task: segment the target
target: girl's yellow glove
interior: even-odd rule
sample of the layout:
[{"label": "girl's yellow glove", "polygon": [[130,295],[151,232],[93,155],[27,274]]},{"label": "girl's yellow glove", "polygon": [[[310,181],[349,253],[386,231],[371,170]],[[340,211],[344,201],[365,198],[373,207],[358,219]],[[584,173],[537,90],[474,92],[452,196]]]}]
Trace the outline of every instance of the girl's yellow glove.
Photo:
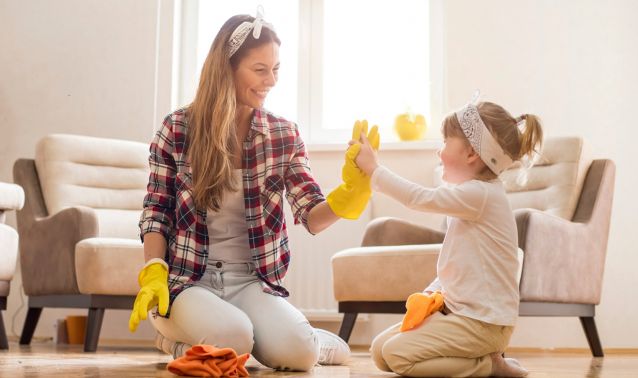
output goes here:
[{"label": "girl's yellow glove", "polygon": [[[330,207],[335,214],[346,219],[357,219],[365,209],[372,193],[370,182],[370,178],[357,167],[355,159],[358,154],[361,147],[361,143],[355,143],[348,148],[345,155],[345,161],[342,171],[342,177],[343,183],[328,194],[327,201]],[[373,126],[368,135],[368,124],[366,120],[363,121],[356,121],[353,128],[352,140],[359,141],[362,133],[366,135],[375,151],[378,151],[380,140],[377,125]]]},{"label": "girl's yellow glove", "polygon": [[168,282],[168,266],[162,259],[151,259],[141,271],[138,276],[138,281],[140,286],[140,290],[137,295],[132,311],[129,322],[129,328],[130,332],[135,332],[141,320],[145,320],[150,309],[157,305],[159,313],[163,315],[167,314],[169,301]]}]

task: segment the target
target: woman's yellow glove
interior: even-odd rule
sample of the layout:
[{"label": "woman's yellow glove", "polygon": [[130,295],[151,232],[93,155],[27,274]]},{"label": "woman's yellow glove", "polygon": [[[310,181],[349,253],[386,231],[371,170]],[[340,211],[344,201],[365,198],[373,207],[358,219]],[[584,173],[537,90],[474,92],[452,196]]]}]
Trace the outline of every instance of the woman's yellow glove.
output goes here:
[{"label": "woman's yellow glove", "polygon": [[[361,143],[355,143],[348,148],[345,155],[345,161],[342,171],[342,177],[343,183],[327,195],[327,202],[334,213],[339,216],[346,219],[357,219],[365,209],[372,193],[370,182],[370,178],[357,167],[355,159],[358,154],[361,147]],[[377,125],[373,126],[368,135],[368,124],[366,120],[363,121],[356,121],[353,128],[352,140],[359,141],[362,133],[366,135],[375,151],[379,148],[380,139]]]},{"label": "woman's yellow glove", "polygon": [[137,295],[132,311],[129,322],[129,328],[130,332],[135,332],[141,320],[145,320],[150,309],[157,305],[159,313],[163,315],[167,314],[169,301],[168,282],[168,270],[167,265],[162,259],[151,259],[147,264],[140,272],[138,276],[138,281],[140,286],[140,290]]},{"label": "woman's yellow glove", "polygon": [[443,295],[438,291],[437,291],[429,295],[422,293],[415,293],[410,295],[406,302],[406,313],[404,316],[400,330],[402,332],[410,330],[418,326],[429,316],[443,307]]}]

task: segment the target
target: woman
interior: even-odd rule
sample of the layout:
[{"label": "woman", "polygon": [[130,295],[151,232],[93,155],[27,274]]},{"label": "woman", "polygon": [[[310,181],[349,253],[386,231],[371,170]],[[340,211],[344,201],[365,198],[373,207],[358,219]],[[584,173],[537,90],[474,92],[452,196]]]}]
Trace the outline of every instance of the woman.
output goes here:
[{"label": "woman", "polygon": [[334,334],[313,328],[301,313],[284,298],[289,294],[282,284],[290,258],[283,208],[284,194],[291,207],[294,220],[314,235],[342,218],[357,218],[364,209],[370,196],[369,180],[355,167],[352,156],[347,162],[342,175],[348,180],[325,198],[310,172],[304,145],[296,125],[261,108],[267,94],[277,82],[280,41],[273,29],[259,14],[256,18],[244,15],[232,16],[220,29],[204,64],[198,89],[194,100],[190,105],[167,116],[151,144],[149,161],[151,170],[140,226],[147,264],[139,274],[140,290],[134,306],[129,325],[132,333],[151,308],[159,306],[151,321],[158,332],[157,347],[178,357],[193,344],[208,344],[233,348],[238,354],[251,353],[261,363],[272,368],[307,371],[318,361],[325,364],[341,364],[349,355],[348,346]]}]

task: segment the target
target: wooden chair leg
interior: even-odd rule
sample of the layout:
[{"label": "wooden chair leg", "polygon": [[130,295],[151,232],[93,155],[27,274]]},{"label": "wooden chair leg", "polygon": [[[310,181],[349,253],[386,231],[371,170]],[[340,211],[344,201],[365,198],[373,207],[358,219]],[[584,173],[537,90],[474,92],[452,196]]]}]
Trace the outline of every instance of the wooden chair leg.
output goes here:
[{"label": "wooden chair leg", "polygon": [[8,349],[8,340],[6,332],[4,325],[2,314],[2,312],[0,309],[0,350],[4,349]]},{"label": "wooden chair leg", "polygon": [[585,333],[591,352],[594,357],[604,357],[604,355],[600,340],[598,335],[597,328],[595,322],[594,317],[580,317],[581,324]]},{"label": "wooden chair leg", "polygon": [[43,308],[31,307],[28,310],[19,343],[22,345],[29,345],[36,328],[36,327]]},{"label": "wooden chair leg", "polygon": [[339,332],[339,336],[345,341],[348,342],[355,324],[358,313],[344,313],[344,315]]},{"label": "wooden chair leg", "polygon": [[90,308],[88,314],[88,318],[87,327],[85,335],[84,352],[95,352],[97,348],[98,341],[105,310],[104,308]]}]

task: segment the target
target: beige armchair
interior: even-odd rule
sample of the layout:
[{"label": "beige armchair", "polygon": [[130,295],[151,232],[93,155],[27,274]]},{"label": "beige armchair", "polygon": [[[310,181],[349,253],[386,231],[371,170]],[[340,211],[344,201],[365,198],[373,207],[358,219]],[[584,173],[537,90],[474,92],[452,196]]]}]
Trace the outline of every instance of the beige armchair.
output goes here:
[{"label": "beige armchair", "polygon": [[[545,141],[542,158],[528,173],[528,182],[524,185],[516,184],[520,168],[515,167],[503,173],[502,177],[517,220],[519,246],[524,252],[520,285],[519,316],[572,316],[579,317],[593,356],[602,356],[603,352],[594,320],[596,306],[600,301],[614,187],[615,167],[611,160],[586,160],[582,140],[578,138],[553,138]],[[404,303],[409,294],[423,290],[436,275],[436,263],[444,233],[394,218],[380,218],[372,221],[367,227],[361,247],[341,251],[332,257],[334,295],[344,316],[339,335],[345,340],[349,339],[358,313],[405,313]]]},{"label": "beige armchair", "polygon": [[15,272],[18,247],[18,235],[16,231],[5,223],[6,216],[5,211],[21,209],[24,203],[24,193],[21,187],[14,184],[4,183],[0,182],[0,349],[8,349],[8,341],[2,316],[2,310],[6,310],[7,300],[10,289],[10,282]]},{"label": "beige armchair", "polygon": [[88,308],[88,320],[84,348],[85,352],[96,350],[105,308],[131,309],[138,290],[137,274],[144,264],[143,248],[138,235],[138,222],[148,177],[148,145],[141,143],[119,140],[70,135],[49,135],[37,144],[35,159],[18,159],[14,166],[14,181],[24,188],[26,195],[25,207],[17,214],[17,223],[20,236],[20,261],[24,289],[28,298],[28,310],[19,344],[29,344],[34,333],[43,307]]}]

